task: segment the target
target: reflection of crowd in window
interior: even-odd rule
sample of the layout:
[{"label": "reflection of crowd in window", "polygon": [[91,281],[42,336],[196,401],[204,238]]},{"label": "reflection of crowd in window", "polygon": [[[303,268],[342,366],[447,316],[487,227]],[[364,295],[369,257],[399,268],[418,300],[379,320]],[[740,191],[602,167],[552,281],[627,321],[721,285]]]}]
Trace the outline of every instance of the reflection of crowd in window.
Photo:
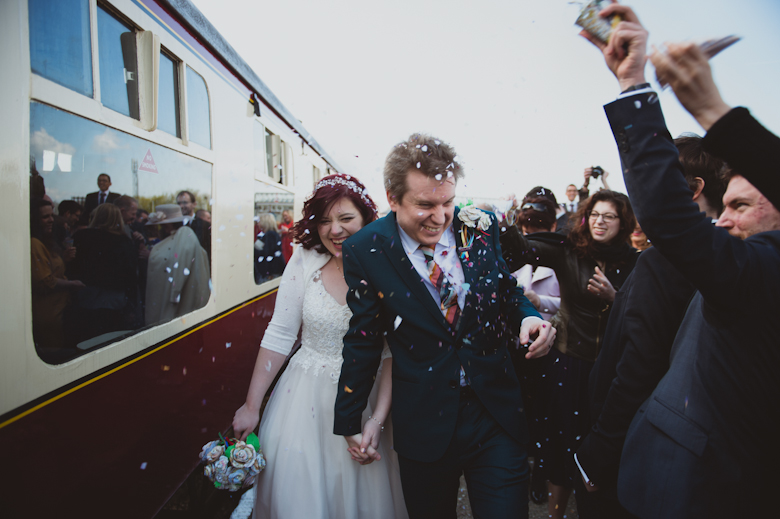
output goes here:
[{"label": "reflection of crowd in window", "polygon": [[272,213],[262,213],[256,217],[255,228],[255,234],[256,238],[254,250],[254,256],[255,260],[254,267],[255,282],[259,284],[265,281],[272,279],[281,275],[284,269],[285,264],[285,260],[282,253],[282,238],[279,233],[276,219]]},{"label": "reflection of crowd in window", "polygon": [[143,327],[163,323],[204,306],[210,297],[210,212],[197,208],[195,195],[188,191],[179,192],[175,204],[157,205],[152,213],[140,208],[135,198],[110,191],[111,177],[103,172],[97,177],[99,191],[86,195],[83,207],[73,199],[60,201],[55,215],[54,203],[46,194],[44,182],[32,163],[31,172],[31,199],[30,203],[33,336],[39,355],[48,362],[59,363],[77,356],[82,352],[119,339]]}]

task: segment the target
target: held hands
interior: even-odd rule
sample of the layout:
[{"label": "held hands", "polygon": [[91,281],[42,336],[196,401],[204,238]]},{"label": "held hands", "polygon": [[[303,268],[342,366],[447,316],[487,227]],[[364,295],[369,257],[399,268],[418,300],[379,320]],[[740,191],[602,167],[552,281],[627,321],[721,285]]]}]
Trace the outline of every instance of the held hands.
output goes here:
[{"label": "held hands", "polygon": [[616,291],[611,283],[598,266],[596,266],[594,276],[589,280],[587,288],[589,292],[608,302],[614,302]]},{"label": "held hands", "polygon": [[699,123],[707,131],[717,120],[730,111],[730,107],[723,101],[713,79],[711,70],[707,57],[697,44],[689,42],[683,43],[666,43],[666,53],[653,49],[650,59],[656,69],[656,75],[659,82],[662,86],[670,85],[678,99],[685,108]]},{"label": "held hands", "polygon": [[235,435],[239,440],[244,441],[253,431],[257,426],[259,422],[259,410],[250,409],[245,402],[235,413],[232,425]]},{"label": "held hands", "polygon": [[377,423],[376,431],[373,431],[374,427],[370,425],[374,421],[369,419],[364,426],[363,433],[345,437],[348,447],[347,451],[349,452],[353,460],[363,465],[367,465],[375,461],[381,461],[381,456],[377,451],[381,427]]},{"label": "held hands", "polygon": [[521,344],[527,344],[532,337],[537,337],[529,347],[528,352],[524,357],[528,359],[541,357],[548,354],[556,337],[556,330],[549,322],[536,318],[525,318],[520,329],[519,339]]},{"label": "held hands", "polygon": [[620,16],[622,20],[612,32],[609,42],[605,44],[583,30],[579,33],[602,51],[607,65],[615,75],[620,84],[621,92],[629,87],[640,84],[645,82],[644,70],[647,59],[646,54],[646,49],[648,33],[641,24],[638,18],[631,8],[622,4],[613,3],[600,12],[598,16],[607,17],[615,14]]}]

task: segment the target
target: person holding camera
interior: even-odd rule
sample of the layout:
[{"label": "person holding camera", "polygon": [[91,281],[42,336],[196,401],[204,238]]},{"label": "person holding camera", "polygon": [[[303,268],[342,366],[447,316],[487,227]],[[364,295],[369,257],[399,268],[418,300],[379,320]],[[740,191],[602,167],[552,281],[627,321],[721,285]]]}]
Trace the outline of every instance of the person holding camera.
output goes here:
[{"label": "person holding camera", "polygon": [[595,180],[600,178],[603,185],[603,189],[610,190],[607,180],[610,173],[599,166],[592,166],[584,169],[584,181],[583,185],[578,192],[580,203],[589,197],[589,186],[591,179]]}]

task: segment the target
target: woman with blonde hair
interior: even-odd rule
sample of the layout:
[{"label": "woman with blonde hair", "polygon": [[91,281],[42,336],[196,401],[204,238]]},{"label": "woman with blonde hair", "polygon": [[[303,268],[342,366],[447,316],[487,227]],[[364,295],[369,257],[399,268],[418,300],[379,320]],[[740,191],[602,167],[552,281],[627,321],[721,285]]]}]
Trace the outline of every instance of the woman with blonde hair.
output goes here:
[{"label": "woman with blonde hair", "polygon": [[98,206],[91,214],[89,227],[78,231],[74,236],[74,244],[77,251],[74,263],[74,276],[87,286],[77,294],[76,307],[73,319],[76,341],[81,342],[108,333],[124,330],[131,330],[140,325],[134,318],[134,312],[138,297],[137,272],[137,250],[132,241],[124,232],[124,224],[120,209],[113,204],[105,203]]}]

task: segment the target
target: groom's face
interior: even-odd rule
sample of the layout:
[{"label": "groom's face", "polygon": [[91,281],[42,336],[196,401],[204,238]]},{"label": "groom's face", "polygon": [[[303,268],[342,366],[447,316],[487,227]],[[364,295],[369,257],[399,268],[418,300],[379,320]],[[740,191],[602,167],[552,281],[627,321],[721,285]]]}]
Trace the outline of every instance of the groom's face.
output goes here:
[{"label": "groom's face", "polygon": [[407,191],[399,202],[388,194],[388,201],[392,211],[394,211],[399,225],[411,238],[425,246],[434,247],[444,232],[451,225],[454,213],[455,181],[451,178],[437,180],[428,176],[416,169],[412,169],[408,172],[406,180]]}]

